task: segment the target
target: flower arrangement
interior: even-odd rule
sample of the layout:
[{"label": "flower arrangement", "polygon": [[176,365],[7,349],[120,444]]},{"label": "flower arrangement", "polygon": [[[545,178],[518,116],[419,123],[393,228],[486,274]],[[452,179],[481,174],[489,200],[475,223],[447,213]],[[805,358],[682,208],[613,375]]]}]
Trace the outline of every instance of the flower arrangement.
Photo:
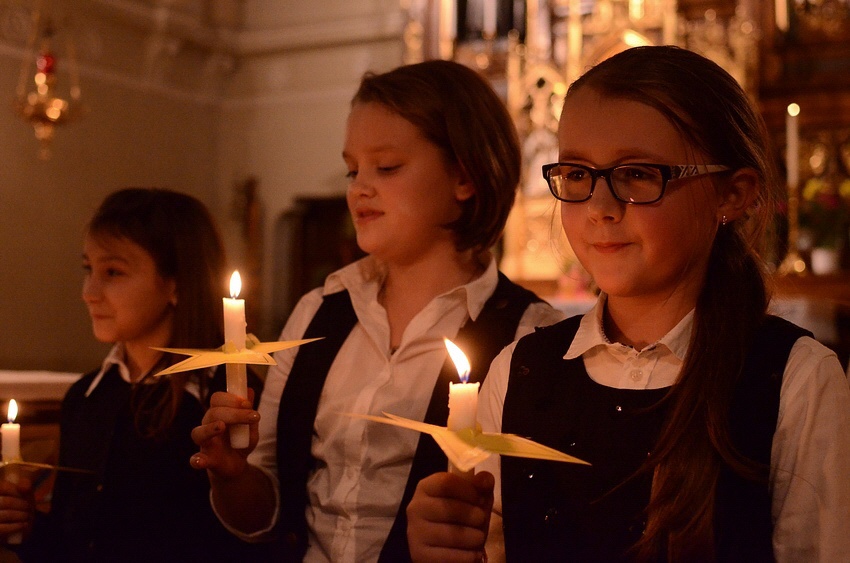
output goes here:
[{"label": "flower arrangement", "polygon": [[811,242],[813,247],[832,248],[839,248],[847,238],[850,227],[850,179],[844,179],[837,187],[821,178],[811,178],[806,183],[802,191],[800,214],[800,227],[809,232],[812,238]]}]

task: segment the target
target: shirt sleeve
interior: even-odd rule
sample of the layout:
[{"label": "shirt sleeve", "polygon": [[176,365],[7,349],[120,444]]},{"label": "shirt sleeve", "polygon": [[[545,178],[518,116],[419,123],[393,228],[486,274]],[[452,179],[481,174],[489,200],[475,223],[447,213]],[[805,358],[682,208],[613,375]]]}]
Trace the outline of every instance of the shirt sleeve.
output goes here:
[{"label": "shirt sleeve", "polygon": [[850,561],[850,386],[835,354],[817,341],[804,336],[795,343],[785,370],[781,391],[779,414],[771,456],[772,513],[774,520],[773,543],[778,563],[797,561]]},{"label": "shirt sleeve", "polygon": [[[478,418],[484,432],[501,432],[501,426],[503,407],[506,393],[512,355],[516,342],[507,347],[493,360],[487,377],[482,387],[479,398],[479,413]],[[504,561],[504,537],[501,518],[502,510],[500,464],[500,456],[492,455],[476,467],[476,471],[487,471],[493,474],[495,479],[494,494],[494,502],[486,548],[488,560],[495,562]]]},{"label": "shirt sleeve", "polygon": [[[272,519],[264,529],[248,534],[232,528],[222,519],[213,503],[212,508],[224,526],[232,533],[243,540],[253,542],[268,536],[276,524],[280,506],[276,440],[278,412],[281,396],[298,350],[297,346],[273,354],[277,365],[271,366],[267,374],[258,410],[260,414],[259,431],[259,440],[255,449],[249,454],[247,461],[261,470],[268,478],[274,490],[275,506]],[[280,341],[297,340],[302,338],[309,324],[322,302],[323,297],[322,288],[317,288],[301,298],[289,318],[279,338]]]}]

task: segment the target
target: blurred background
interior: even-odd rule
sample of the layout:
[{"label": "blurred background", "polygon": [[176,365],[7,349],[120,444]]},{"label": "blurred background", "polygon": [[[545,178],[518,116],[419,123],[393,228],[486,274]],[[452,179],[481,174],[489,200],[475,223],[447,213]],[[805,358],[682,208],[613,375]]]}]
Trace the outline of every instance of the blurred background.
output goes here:
[{"label": "blurred background", "polygon": [[[191,193],[206,202],[220,222],[233,267],[242,273],[250,331],[265,339],[275,339],[298,295],[319,284],[327,273],[359,255],[344,205],[345,169],[340,154],[349,102],[362,74],[428,58],[454,58],[486,74],[507,103],[522,136],[526,169],[519,201],[499,250],[505,272],[541,292],[568,311],[583,309],[593,289],[561,240],[552,200],[538,176],[539,164],[557,157],[555,126],[566,86],[590,65],[622,49],[638,44],[677,44],[713,58],[737,78],[761,108],[774,141],[777,162],[791,183],[789,213],[778,216],[770,258],[781,270],[779,307],[788,316],[818,327],[818,337],[836,348],[846,363],[850,193],[850,0],[599,0],[0,0],[0,121],[0,370],[80,373],[98,366],[107,348],[94,341],[81,295],[81,239],[85,223],[106,194],[124,186],[163,186]],[[821,267],[820,249],[832,249],[836,265]],[[800,110],[795,117],[786,111],[793,102]]]}]

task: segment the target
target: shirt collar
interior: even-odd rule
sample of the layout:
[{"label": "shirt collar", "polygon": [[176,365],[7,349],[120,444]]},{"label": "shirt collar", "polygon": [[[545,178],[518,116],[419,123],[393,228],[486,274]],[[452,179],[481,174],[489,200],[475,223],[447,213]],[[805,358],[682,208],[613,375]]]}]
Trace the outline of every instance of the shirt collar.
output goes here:
[{"label": "shirt collar", "polygon": [[[323,296],[338,292],[344,289],[349,291],[353,302],[369,303],[377,301],[378,294],[386,276],[387,269],[385,264],[372,256],[367,256],[334,272],[327,277],[323,289]],[[489,252],[481,257],[481,267],[487,266],[483,273],[465,284],[452,289],[442,296],[462,295],[465,300],[470,319],[474,321],[481,312],[486,302],[495,290],[498,280],[498,267],[495,259]]]},{"label": "shirt collar", "polygon": [[[624,345],[610,342],[604,332],[602,318],[607,300],[607,294],[601,293],[593,309],[582,317],[577,333],[563,359],[573,359],[578,357],[597,346],[608,347],[625,347]],[[694,310],[690,310],[676,326],[655,343],[645,348],[647,350],[660,346],[664,346],[682,362],[687,354],[693,323]]]},{"label": "shirt collar", "polygon": [[100,370],[92,381],[85,394],[87,398],[97,387],[102,380],[105,374],[109,371],[112,366],[117,366],[121,378],[128,383],[131,383],[130,378],[129,370],[124,361],[125,353],[123,344],[119,342],[114,345],[104,359]]},{"label": "shirt collar", "polygon": [[[119,342],[114,345],[104,359],[101,368],[92,381],[85,394],[86,397],[90,396],[100,383],[105,375],[113,366],[117,367],[120,376],[126,383],[131,383],[129,369],[125,362],[125,351],[123,343]],[[200,393],[198,382],[193,378],[187,382],[185,390],[200,400]],[[205,374],[209,379],[213,379],[215,375],[216,367],[212,366],[204,369],[201,373]],[[144,383],[151,383],[151,380],[145,380]],[[143,374],[141,382],[147,374]]]}]

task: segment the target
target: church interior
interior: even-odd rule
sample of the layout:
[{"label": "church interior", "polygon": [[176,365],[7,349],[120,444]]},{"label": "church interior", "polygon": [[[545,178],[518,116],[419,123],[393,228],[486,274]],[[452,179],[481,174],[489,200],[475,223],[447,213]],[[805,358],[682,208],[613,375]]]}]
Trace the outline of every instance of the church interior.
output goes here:
[{"label": "church interior", "polygon": [[523,150],[523,180],[498,253],[502,271],[570,313],[586,311],[595,291],[560,234],[555,203],[538,173],[541,163],[556,160],[558,105],[570,83],[588,66],[635,45],[675,44],[713,59],[739,81],[762,112],[773,142],[776,161],[788,187],[788,206],[776,220],[770,260],[775,267],[775,311],[806,327],[835,351],[846,368],[850,351],[850,1],[844,0],[259,0],[0,0],[0,129],[0,287],[4,293],[0,315],[0,403],[17,398],[33,454],[50,459],[59,400],[70,382],[99,363],[107,348],[94,341],[81,295],[81,241],[86,221],[106,194],[125,186],[160,186],[188,192],[208,204],[220,226],[232,267],[242,272],[249,330],[263,340],[275,340],[298,296],[320,284],[325,275],[360,256],[345,206],[346,168],[340,155],[348,104],[363,73],[432,58],[455,59],[477,70],[490,80],[515,119]]}]

